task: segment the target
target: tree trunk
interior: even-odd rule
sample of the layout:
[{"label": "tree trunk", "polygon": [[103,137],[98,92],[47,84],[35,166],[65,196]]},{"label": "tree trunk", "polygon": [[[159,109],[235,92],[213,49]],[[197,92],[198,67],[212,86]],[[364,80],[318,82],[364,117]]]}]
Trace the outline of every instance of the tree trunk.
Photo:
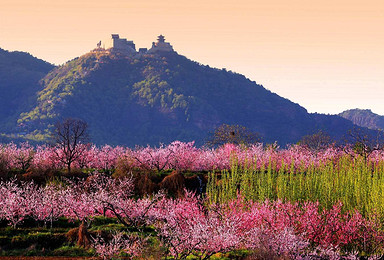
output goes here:
[{"label": "tree trunk", "polygon": [[89,233],[87,229],[84,219],[79,227],[78,236],[78,240],[77,245],[81,247],[88,248],[90,245],[90,237]]}]

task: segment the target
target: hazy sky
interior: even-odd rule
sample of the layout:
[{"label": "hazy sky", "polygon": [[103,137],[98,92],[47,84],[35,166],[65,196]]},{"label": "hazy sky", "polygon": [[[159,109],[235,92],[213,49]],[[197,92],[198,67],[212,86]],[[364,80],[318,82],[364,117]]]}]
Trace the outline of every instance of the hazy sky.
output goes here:
[{"label": "hazy sky", "polygon": [[61,64],[68,60],[81,55],[96,47],[98,41],[108,38],[111,33],[119,33],[121,37],[134,41],[137,47],[150,47],[158,34],[164,34],[177,52],[191,59],[214,67],[225,68],[245,75],[268,89],[305,107],[309,112],[330,113],[337,113],[350,108],[370,108],[374,112],[384,115],[384,0],[202,0],[187,1],[183,0],[92,0],[0,0],[0,47],[4,49],[26,51],[37,57],[56,64]]}]

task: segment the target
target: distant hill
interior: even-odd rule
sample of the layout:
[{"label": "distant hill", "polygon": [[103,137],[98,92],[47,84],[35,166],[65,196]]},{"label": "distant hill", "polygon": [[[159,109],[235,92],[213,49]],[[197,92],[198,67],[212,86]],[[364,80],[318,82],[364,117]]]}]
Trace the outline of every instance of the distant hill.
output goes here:
[{"label": "distant hill", "polygon": [[367,109],[353,109],[342,112],[338,115],[353,122],[355,124],[362,127],[365,127],[376,130],[380,129],[383,130],[384,128],[384,116],[379,115],[372,112],[371,110]]},{"label": "distant hill", "polygon": [[264,142],[277,141],[281,144],[297,142],[303,135],[314,133],[321,129],[337,139],[354,126],[351,122],[336,116],[310,114],[301,106],[281,97],[239,74],[202,65],[174,52],[158,54],[150,54],[131,56],[120,55],[99,51],[86,54],[54,69],[42,79],[42,89],[38,94],[34,107],[19,115],[19,127],[13,131],[26,133],[25,138],[36,139],[44,139],[57,121],[67,117],[81,118],[89,123],[92,141],[98,144],[127,145],[158,145],[160,141],[166,143],[176,140],[186,141],[195,140],[198,145],[203,144],[207,137],[207,134],[223,123],[242,125],[262,134]]},{"label": "distant hill", "polygon": [[42,60],[38,59],[27,53],[23,52],[9,52],[0,48],[0,132],[8,132],[15,127],[18,118],[21,112],[26,111],[37,104],[37,98],[36,93],[43,89],[39,84],[39,80],[43,78],[54,66]]}]

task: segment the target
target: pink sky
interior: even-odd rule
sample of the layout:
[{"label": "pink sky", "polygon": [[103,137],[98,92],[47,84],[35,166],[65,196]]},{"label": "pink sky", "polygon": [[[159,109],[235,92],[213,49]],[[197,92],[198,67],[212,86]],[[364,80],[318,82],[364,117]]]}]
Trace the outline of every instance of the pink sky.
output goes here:
[{"label": "pink sky", "polygon": [[201,63],[220,68],[226,68],[245,75],[268,89],[305,107],[310,112],[337,113],[350,108],[371,108],[374,112],[384,115],[384,0],[325,0],[321,1],[303,0],[204,0],[187,1],[183,0],[148,1],[114,0],[105,1],[95,0],[0,0],[0,49],[27,51],[35,56],[56,64],[61,64],[94,48],[98,41],[109,37],[111,33],[118,33],[123,37],[134,41],[137,47],[149,47],[159,33],[164,34],[177,52]]}]

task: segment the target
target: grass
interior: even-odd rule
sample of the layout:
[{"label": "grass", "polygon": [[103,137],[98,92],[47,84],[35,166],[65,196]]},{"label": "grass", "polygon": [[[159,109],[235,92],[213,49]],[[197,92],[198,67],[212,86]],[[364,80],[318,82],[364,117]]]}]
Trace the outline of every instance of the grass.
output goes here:
[{"label": "grass", "polygon": [[[85,249],[68,242],[66,234],[75,224],[66,222],[62,218],[54,223],[55,228],[43,227],[37,227],[30,225],[33,227],[27,227],[25,223],[22,227],[14,229],[11,227],[4,226],[0,228],[0,256],[59,256],[76,257],[80,256],[89,257],[95,256],[95,253],[93,249]],[[112,225],[110,224],[104,224],[111,221],[111,219],[104,219],[100,218],[97,220],[103,224],[93,226],[99,230],[108,230],[105,226]]]}]

